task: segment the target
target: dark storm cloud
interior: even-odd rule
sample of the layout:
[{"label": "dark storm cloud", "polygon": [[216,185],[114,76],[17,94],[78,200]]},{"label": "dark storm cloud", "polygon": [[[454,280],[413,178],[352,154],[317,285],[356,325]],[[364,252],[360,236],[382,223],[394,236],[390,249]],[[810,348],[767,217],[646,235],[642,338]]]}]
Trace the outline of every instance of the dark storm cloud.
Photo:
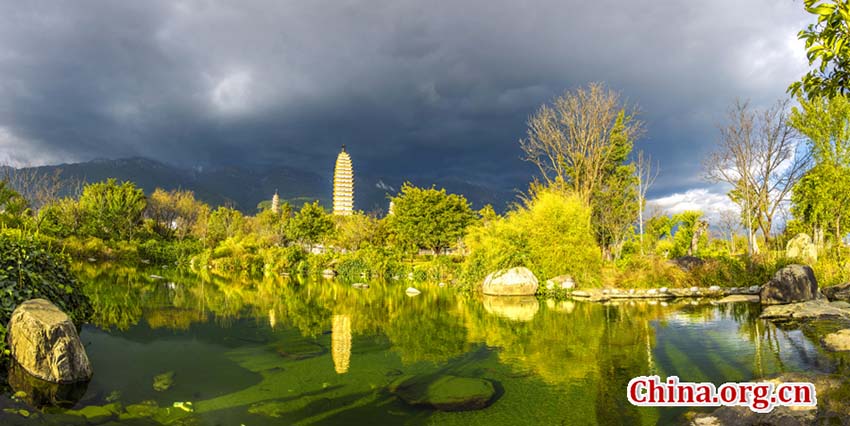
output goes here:
[{"label": "dark storm cloud", "polygon": [[662,194],[702,185],[699,158],[710,148],[725,108],[737,95],[763,105],[783,96],[785,87],[805,70],[801,46],[794,37],[806,18],[798,1],[782,0],[692,2],[647,0],[637,1],[355,1],[14,2],[2,0],[0,14],[0,161],[38,163],[138,155],[185,165],[280,162],[292,165],[330,164],[339,144],[347,143],[360,169],[372,174],[450,175],[511,185],[528,178],[529,166],[521,161],[517,140],[524,136],[524,122],[537,106],[569,88],[603,80],[641,108],[649,131],[639,145],[661,161],[662,175],[655,190]]}]

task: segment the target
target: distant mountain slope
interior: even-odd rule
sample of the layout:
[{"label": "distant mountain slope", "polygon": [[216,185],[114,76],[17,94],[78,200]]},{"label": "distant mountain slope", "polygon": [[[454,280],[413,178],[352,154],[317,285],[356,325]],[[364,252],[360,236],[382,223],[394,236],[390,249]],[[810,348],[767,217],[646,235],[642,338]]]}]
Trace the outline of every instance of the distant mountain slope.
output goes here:
[{"label": "distant mountain slope", "polygon": [[[193,190],[198,198],[212,205],[231,205],[249,214],[255,213],[257,204],[269,199],[277,189],[282,199],[290,200],[297,206],[308,200],[318,200],[325,206],[331,206],[332,188],[332,170],[328,170],[326,176],[290,167],[279,166],[258,168],[232,166],[190,169],[183,169],[145,158],[127,158],[111,160],[96,160],[79,163],[21,169],[30,172],[48,175],[60,170],[63,179],[75,182],[98,182],[112,177],[120,181],[132,181],[149,193],[156,188]],[[508,203],[516,198],[514,192],[483,187],[457,178],[445,178],[433,179],[413,177],[409,179],[415,185],[445,187],[449,192],[462,194],[468,198],[475,209],[490,203],[500,212]],[[355,208],[366,211],[386,211],[388,206],[387,195],[396,193],[405,179],[397,177],[361,175],[355,171]]]}]

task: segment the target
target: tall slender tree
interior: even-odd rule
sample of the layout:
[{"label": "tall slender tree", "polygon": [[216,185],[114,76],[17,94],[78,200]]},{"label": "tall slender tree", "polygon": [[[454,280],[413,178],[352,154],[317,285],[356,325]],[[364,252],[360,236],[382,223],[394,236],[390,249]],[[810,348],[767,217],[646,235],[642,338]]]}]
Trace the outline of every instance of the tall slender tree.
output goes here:
[{"label": "tall slender tree", "polygon": [[658,164],[653,165],[651,156],[647,155],[641,150],[637,154],[635,162],[635,174],[637,178],[638,212],[639,241],[640,243],[640,254],[644,256],[644,211],[646,207],[646,198],[649,188],[654,184],[659,172],[659,168]]},{"label": "tall slender tree", "polygon": [[730,199],[741,207],[744,225],[747,231],[749,253],[754,254],[760,252],[756,240],[756,231],[761,231],[766,242],[770,242],[774,220],[782,205],[788,201],[792,188],[809,167],[809,154],[799,149],[799,135],[789,122],[788,100],[783,100],[763,110],[755,110],[747,102],[738,100],[729,110],[727,121],[720,129],[721,136],[716,149],[707,159],[704,165],[709,181],[728,183],[732,188],[729,193]]}]

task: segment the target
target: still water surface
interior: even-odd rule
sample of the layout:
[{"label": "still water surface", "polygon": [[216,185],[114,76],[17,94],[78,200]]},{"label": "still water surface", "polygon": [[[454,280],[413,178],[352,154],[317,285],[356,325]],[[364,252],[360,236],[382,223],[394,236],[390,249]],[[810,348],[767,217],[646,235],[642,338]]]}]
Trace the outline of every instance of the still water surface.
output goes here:
[{"label": "still water surface", "polygon": [[[629,379],[640,374],[678,375],[683,381],[741,381],[785,371],[833,370],[835,364],[798,330],[782,330],[758,319],[759,306],[745,303],[720,305],[687,301],[625,303],[616,305],[549,300],[461,297],[453,290],[423,283],[415,284],[423,293],[412,298],[404,293],[410,283],[374,284],[366,290],[328,281],[308,282],[278,278],[256,280],[198,276],[185,272],[82,265],[79,272],[96,311],[92,323],[83,327],[81,335],[96,374],[71,409],[107,407],[105,419],[125,424],[272,425],[285,424],[316,424],[555,425],[682,424],[684,409],[634,408],[627,403],[624,390]],[[387,384],[406,374],[437,374],[490,379],[498,392],[492,405],[479,411],[445,412],[409,406],[387,392]],[[0,421],[24,424],[68,423],[66,410],[46,407],[44,415],[34,411],[29,418],[0,412]],[[8,398],[14,390],[6,389],[0,407],[21,407]],[[192,402],[192,413],[173,407],[179,402]],[[159,391],[153,386],[159,375]]]}]

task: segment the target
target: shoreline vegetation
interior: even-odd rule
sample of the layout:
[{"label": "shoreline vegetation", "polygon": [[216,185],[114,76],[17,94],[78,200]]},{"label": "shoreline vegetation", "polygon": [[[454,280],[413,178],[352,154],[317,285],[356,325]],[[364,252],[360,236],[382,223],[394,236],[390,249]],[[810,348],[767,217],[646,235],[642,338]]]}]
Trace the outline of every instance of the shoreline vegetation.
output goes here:
[{"label": "shoreline vegetation", "polygon": [[[664,213],[647,207],[646,194],[659,171],[648,156],[634,150],[634,142],[645,132],[635,107],[624,103],[618,93],[598,83],[566,93],[540,108],[528,121],[528,135],[519,143],[526,158],[540,169],[525,193],[501,215],[489,204],[475,211],[463,195],[405,184],[390,200],[393,207],[389,214],[355,212],[350,215],[331,215],[318,201],[295,207],[286,202],[262,202],[253,216],[227,206],[213,207],[197,199],[191,191],[155,189],[148,195],[133,183],[110,180],[81,185],[78,196],[60,196],[60,176],[21,179],[12,170],[0,184],[0,239],[11,250],[50,253],[45,261],[67,265],[67,258],[89,263],[108,262],[183,268],[204,274],[264,276],[288,275],[333,276],[347,284],[405,280],[438,283],[466,292],[479,292],[485,275],[510,268],[527,267],[541,282],[567,276],[577,290],[616,289],[631,292],[653,289],[746,288],[762,285],[779,269],[794,262],[811,265],[822,287],[850,282],[849,251],[842,236],[850,226],[845,210],[850,179],[850,135],[846,134],[850,115],[850,101],[845,97],[798,99],[801,106],[789,109],[785,101],[762,111],[740,102],[733,105],[716,150],[706,161],[706,175],[713,181],[732,184],[728,195],[741,211]],[[34,270],[31,281],[72,289],[51,271]],[[558,286],[540,285],[537,294],[564,298],[568,292]],[[28,258],[9,266],[21,276],[29,268]],[[780,211],[791,211],[793,218],[781,223]],[[758,153],[742,157],[741,151]]]}]

